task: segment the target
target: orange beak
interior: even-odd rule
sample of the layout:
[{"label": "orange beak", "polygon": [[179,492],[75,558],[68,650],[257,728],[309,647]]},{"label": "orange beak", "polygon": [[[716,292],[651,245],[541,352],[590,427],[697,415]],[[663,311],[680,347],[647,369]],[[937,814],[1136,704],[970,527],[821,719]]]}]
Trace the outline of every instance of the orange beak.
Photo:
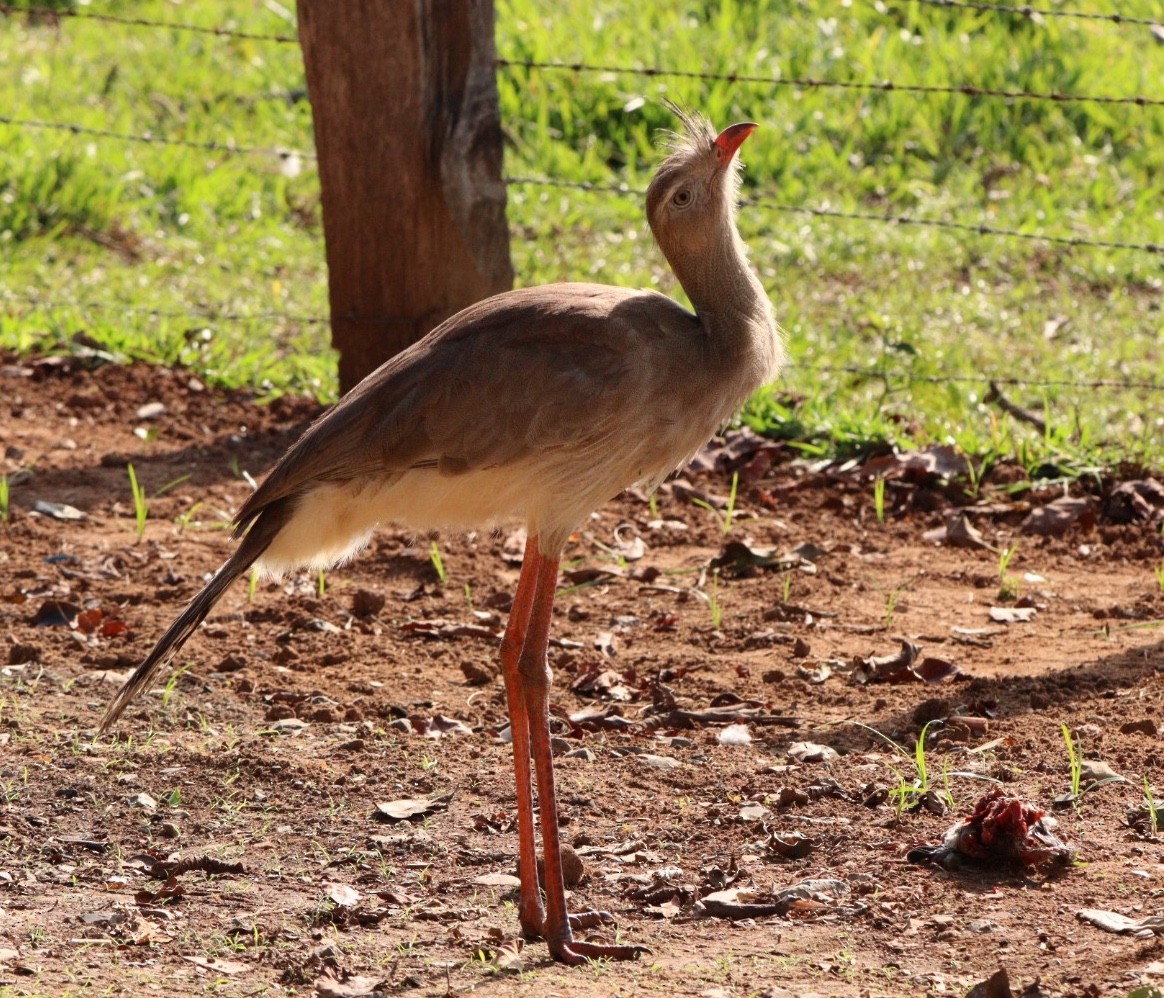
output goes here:
[{"label": "orange beak", "polygon": [[758,126],[755,122],[741,122],[730,126],[721,132],[714,141],[717,157],[720,162],[725,164],[729,162],[742,144]]}]

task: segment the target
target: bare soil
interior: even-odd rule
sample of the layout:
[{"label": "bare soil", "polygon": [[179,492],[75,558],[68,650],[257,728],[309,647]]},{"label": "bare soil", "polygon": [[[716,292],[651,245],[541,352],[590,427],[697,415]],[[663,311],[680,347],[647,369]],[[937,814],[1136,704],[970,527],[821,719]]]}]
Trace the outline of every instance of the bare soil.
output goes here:
[{"label": "bare soil", "polygon": [[[0,555],[0,995],[532,994],[537,995],[962,995],[1004,967],[1015,995],[1123,995],[1164,981],[1164,942],[1103,931],[1078,914],[1096,908],[1142,919],[1164,906],[1164,854],[1144,805],[1143,779],[1164,780],[1160,719],[1164,693],[1161,507],[1113,500],[1114,481],[1090,484],[1094,505],[1047,536],[1020,531],[1028,512],[1062,495],[1063,487],[1007,492],[1016,469],[998,468],[975,495],[889,457],[883,523],[861,469],[811,468],[782,446],[717,445],[687,478],[696,492],[723,501],[734,468],[743,481],[729,530],[684,487],[664,486],[656,502],[628,493],[599,511],[570,544],[554,622],[555,728],[564,837],[583,860],[572,906],[611,910],[619,925],[597,933],[651,946],[641,962],[563,968],[516,934],[514,797],[497,639],[517,576],[518,526],[438,540],[442,582],[427,538],[387,528],[346,568],[232,590],[180,655],[181,676],[130,709],[113,738],[92,740],[101,711],[118,684],[231,548],[226,523],[250,488],[318,410],[311,400],[284,398],[269,405],[204,387],[184,371],[9,358],[0,358],[0,436],[11,495]],[[905,856],[972,812],[990,776],[1010,795],[1046,810],[1071,786],[1062,726],[1127,782],[1106,782],[1054,813],[1077,862],[1033,868],[917,865]],[[936,683],[875,681],[902,638],[921,648],[914,667],[959,672]],[[958,547],[922,538],[964,509],[988,547]],[[729,541],[793,556],[775,564],[708,568]],[[926,721],[927,798],[894,795],[916,778],[913,747]],[[126,465],[132,462],[150,500],[139,540]],[[394,822],[376,806],[419,799],[421,814]],[[798,760],[796,742],[830,746],[835,760]],[[74,506],[84,520],[35,511],[37,501]],[[1027,621],[994,622],[990,608],[1035,611]],[[779,893],[806,880],[822,881],[796,902]],[[1000,579],[998,552],[1017,543],[1017,552]],[[869,727],[899,742],[912,757],[896,754]]]}]

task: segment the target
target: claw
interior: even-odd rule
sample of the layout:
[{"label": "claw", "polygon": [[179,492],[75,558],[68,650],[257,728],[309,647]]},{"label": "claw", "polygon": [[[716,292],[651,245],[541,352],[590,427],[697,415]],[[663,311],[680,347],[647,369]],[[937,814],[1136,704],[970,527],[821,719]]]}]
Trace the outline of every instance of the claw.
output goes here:
[{"label": "claw", "polygon": [[624,945],[595,943],[583,941],[567,940],[556,941],[550,940],[548,944],[551,955],[556,959],[569,965],[577,965],[594,959],[634,960],[645,954],[652,952],[649,947],[641,945]]},{"label": "claw", "polygon": [[605,911],[588,911],[568,915],[568,921],[571,929],[586,929],[615,924],[615,919],[613,915]]}]

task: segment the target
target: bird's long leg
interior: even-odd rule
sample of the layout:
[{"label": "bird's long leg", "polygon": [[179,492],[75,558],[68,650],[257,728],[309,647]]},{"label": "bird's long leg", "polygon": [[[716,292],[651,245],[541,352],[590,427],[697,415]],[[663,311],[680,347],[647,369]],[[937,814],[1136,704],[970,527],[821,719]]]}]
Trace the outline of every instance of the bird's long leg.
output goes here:
[{"label": "bird's long leg", "polygon": [[546,916],[542,933],[553,957],[574,965],[590,958],[632,959],[649,950],[643,946],[600,944],[574,940],[572,929],[612,921],[607,913],[591,912],[572,917],[568,914],[562,873],[554,776],[549,727],[549,691],[551,676],[547,661],[548,638],[560,558],[545,556],[539,552],[537,558],[536,583],[528,626],[519,662],[520,676],[525,699],[525,712],[529,723],[533,762],[536,771],[543,846]]},{"label": "bird's long leg", "polygon": [[519,897],[519,918],[523,933],[529,937],[540,936],[543,930],[545,914],[537,876],[535,831],[530,759],[530,727],[519,668],[519,661],[526,638],[536,585],[540,556],[536,536],[531,534],[527,540],[520,577],[500,651],[510,718],[515,771],[519,840],[518,872],[521,883]]}]

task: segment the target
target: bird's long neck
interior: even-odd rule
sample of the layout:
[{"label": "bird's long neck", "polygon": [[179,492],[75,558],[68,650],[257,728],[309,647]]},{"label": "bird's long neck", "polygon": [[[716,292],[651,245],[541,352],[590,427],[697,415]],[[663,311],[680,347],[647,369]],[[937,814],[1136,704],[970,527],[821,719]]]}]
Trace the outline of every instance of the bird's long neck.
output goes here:
[{"label": "bird's long neck", "polygon": [[778,362],[779,343],[770,303],[764,290],[748,263],[746,250],[733,221],[726,220],[697,259],[681,257],[668,260],[688,296],[707,334],[715,358],[730,362],[759,353],[766,355],[762,359],[773,365]]}]

